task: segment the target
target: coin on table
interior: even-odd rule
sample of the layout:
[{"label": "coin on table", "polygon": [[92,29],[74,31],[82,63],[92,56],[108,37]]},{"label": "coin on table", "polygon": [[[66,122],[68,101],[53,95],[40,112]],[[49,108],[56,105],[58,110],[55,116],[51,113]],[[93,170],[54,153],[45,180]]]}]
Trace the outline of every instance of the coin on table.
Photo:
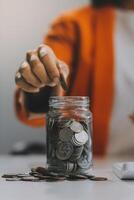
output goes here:
[{"label": "coin on table", "polygon": [[44,180],[47,182],[58,182],[66,180],[65,178],[49,178]]},{"label": "coin on table", "polygon": [[88,178],[86,179],[92,179],[96,176],[90,174],[84,173],[80,174],[84,176]]},{"label": "coin on table", "polygon": [[10,178],[8,179],[13,178],[17,177],[18,174],[5,174],[1,176],[3,177],[1,178]]},{"label": "coin on table", "polygon": [[13,178],[6,178],[6,181],[20,181],[22,179],[20,178],[15,177]]},{"label": "coin on table", "polygon": [[31,177],[33,176],[29,177],[25,177],[19,179],[22,181],[26,181],[33,182],[39,182],[41,180],[37,177]]},{"label": "coin on table", "polygon": [[84,145],[88,140],[88,135],[84,130],[78,133],[73,135],[72,140],[74,144],[74,145],[78,146],[76,145],[80,146],[78,145]]},{"label": "coin on table", "polygon": [[69,128],[64,128],[60,130],[59,135],[59,139],[64,142],[72,141],[71,140],[73,135],[73,131]]},{"label": "coin on table", "polygon": [[95,181],[105,181],[109,180],[105,177],[94,177],[96,176],[89,178],[90,180]]},{"label": "coin on table", "polygon": [[83,175],[78,175],[80,174],[76,175],[72,175],[74,174],[67,176],[67,180],[72,181],[85,180],[89,179],[87,177]]},{"label": "coin on table", "polygon": [[28,172],[28,174],[24,173],[25,174],[5,174],[1,177],[4,178],[8,178],[6,179],[10,178],[8,179],[12,178],[15,178],[28,177],[30,176]]},{"label": "coin on table", "polygon": [[83,126],[78,122],[77,121],[73,121],[70,126],[71,130],[74,132],[78,133],[82,131],[83,130]]},{"label": "coin on table", "polygon": [[32,173],[36,172],[36,169],[38,168],[31,168],[31,172],[34,172]]},{"label": "coin on table", "polygon": [[57,146],[56,155],[59,160],[66,160],[70,158],[73,152],[73,145],[71,143],[67,142],[59,142]]},{"label": "coin on table", "polygon": [[43,175],[48,175],[48,169],[43,167],[37,167],[35,170],[36,173],[39,173]]},{"label": "coin on table", "polygon": [[29,174],[18,174],[17,177],[20,178],[27,177],[31,177],[31,175]]},{"label": "coin on table", "polygon": [[87,157],[82,155],[77,161],[79,167],[83,169],[88,169],[89,168],[91,163],[90,164],[89,160],[86,158]]},{"label": "coin on table", "polygon": [[33,176],[39,179],[45,180],[46,179],[50,178],[51,177],[52,179],[52,176],[47,175],[35,174]]}]

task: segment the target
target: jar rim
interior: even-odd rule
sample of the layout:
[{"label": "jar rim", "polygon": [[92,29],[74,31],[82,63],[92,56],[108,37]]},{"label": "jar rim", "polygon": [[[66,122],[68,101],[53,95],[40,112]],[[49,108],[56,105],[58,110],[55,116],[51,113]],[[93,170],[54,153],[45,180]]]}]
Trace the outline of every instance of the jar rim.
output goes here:
[{"label": "jar rim", "polygon": [[60,100],[72,99],[81,100],[85,100],[90,101],[88,96],[51,96],[50,99],[51,101],[51,99]]},{"label": "jar rim", "polygon": [[50,106],[55,107],[69,106],[72,107],[70,106],[83,107],[89,107],[89,105],[90,101],[88,96],[51,96],[49,100],[49,106],[52,107]]}]

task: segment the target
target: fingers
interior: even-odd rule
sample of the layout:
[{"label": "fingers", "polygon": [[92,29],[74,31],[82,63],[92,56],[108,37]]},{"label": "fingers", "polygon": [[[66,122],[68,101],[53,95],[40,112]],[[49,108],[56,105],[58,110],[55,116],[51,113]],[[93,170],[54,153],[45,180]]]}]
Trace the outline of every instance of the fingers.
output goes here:
[{"label": "fingers", "polygon": [[21,67],[20,67],[15,79],[16,81],[16,83],[19,87],[28,92],[38,92],[42,87],[49,86],[53,87],[60,84],[61,82],[61,72],[65,79],[66,79],[69,73],[68,66],[64,63],[58,60],[55,55],[52,49],[46,45],[41,45],[37,50],[29,51],[26,55],[26,61],[22,63]]},{"label": "fingers", "polygon": [[34,77],[35,75],[37,79],[40,80],[41,83],[45,85],[44,86],[48,84],[50,81],[45,68],[43,64],[40,60],[37,54],[37,51],[36,53],[31,51],[32,52],[28,52],[27,55],[27,60],[31,68],[31,70],[34,75]]},{"label": "fingers", "polygon": [[30,65],[29,66],[28,62],[24,61],[19,70],[20,73],[24,79],[25,81],[26,79],[26,82],[35,87],[40,88],[44,86],[44,84],[42,84],[40,80],[32,73]]},{"label": "fingers", "polygon": [[35,87],[34,87],[26,82],[25,81],[21,75],[20,72],[17,72],[15,77],[15,81],[18,86],[22,89],[27,92],[34,93],[40,92],[39,91],[39,89]]},{"label": "fingers", "polygon": [[48,76],[51,81],[51,83],[56,85],[59,84],[59,76],[60,78],[59,70],[57,68],[57,64],[56,66],[57,59],[53,52],[48,46],[44,45],[40,47],[39,46],[38,53],[39,57],[45,68]]}]

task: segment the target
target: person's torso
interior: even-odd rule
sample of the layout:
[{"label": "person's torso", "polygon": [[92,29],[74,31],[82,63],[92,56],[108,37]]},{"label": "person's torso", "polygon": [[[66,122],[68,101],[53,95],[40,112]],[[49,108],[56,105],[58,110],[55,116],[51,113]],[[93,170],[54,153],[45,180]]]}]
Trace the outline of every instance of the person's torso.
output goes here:
[{"label": "person's torso", "polygon": [[113,154],[132,154],[134,151],[134,124],[130,118],[130,117],[134,112],[134,11],[126,11],[116,10],[115,27],[113,32],[114,34],[114,89],[114,101],[111,119],[109,133],[109,138],[108,153]]}]

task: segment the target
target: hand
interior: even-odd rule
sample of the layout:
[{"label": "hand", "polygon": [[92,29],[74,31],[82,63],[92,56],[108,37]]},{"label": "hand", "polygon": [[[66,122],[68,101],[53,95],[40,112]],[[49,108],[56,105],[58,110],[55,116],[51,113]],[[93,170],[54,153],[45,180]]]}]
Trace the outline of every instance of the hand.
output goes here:
[{"label": "hand", "polygon": [[[69,69],[67,65],[63,62],[57,59],[57,58],[53,51],[49,46],[45,45],[41,45],[38,49],[31,51],[27,52],[26,57],[26,61],[24,61],[17,72],[15,77],[15,81],[18,87],[19,87],[23,90],[30,93],[35,93],[39,92],[41,88],[47,86],[54,87],[60,84],[60,75],[59,71],[61,72],[66,80],[69,74]],[[60,67],[60,71],[59,69]]]}]

